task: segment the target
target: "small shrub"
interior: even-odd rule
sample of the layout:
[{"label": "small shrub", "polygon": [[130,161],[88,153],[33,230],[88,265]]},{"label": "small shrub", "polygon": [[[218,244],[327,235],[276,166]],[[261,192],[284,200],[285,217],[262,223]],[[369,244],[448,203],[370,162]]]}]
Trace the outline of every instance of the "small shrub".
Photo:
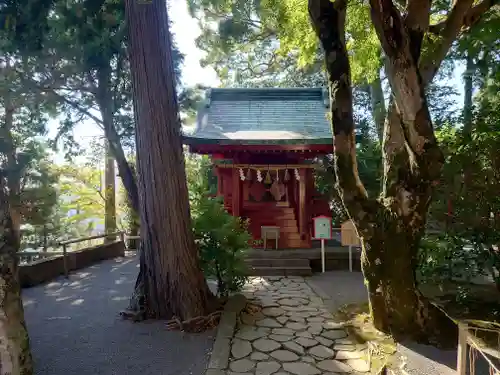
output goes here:
[{"label": "small shrub", "polygon": [[244,255],[251,237],[248,232],[246,223],[239,218],[234,217],[226,212],[220,199],[205,197],[197,200],[197,215],[193,217],[193,228],[197,245],[198,245],[201,265],[206,276],[216,278],[219,296],[225,297],[231,292],[240,290],[246,282],[247,270],[244,261]]}]

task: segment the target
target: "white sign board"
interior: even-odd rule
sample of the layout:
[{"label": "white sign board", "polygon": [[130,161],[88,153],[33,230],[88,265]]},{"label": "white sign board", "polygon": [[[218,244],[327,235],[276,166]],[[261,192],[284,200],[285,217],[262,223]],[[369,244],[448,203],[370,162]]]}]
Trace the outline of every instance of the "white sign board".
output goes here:
[{"label": "white sign board", "polygon": [[321,216],[314,218],[314,238],[317,239],[331,239],[332,237],[332,225],[331,218],[322,216]]}]

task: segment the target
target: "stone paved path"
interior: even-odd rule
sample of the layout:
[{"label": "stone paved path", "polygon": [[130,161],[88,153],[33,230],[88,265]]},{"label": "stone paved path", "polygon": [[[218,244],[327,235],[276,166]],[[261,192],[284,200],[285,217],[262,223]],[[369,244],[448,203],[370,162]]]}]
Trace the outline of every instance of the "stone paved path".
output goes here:
[{"label": "stone paved path", "polygon": [[256,277],[251,279],[242,291],[250,301],[255,301],[264,308],[255,314],[243,313],[232,342],[228,375],[291,375],[331,375],[348,373],[353,374],[365,373],[370,370],[366,361],[366,350],[349,339],[342,325],[334,321],[332,316],[321,300],[301,277]]}]

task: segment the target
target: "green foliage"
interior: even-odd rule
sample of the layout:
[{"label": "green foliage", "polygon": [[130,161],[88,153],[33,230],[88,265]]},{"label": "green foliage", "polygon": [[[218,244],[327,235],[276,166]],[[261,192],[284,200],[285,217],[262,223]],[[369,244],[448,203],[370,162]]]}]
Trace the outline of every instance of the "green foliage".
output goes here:
[{"label": "green foliage", "polygon": [[481,80],[482,86],[475,98],[473,128],[470,134],[448,125],[441,128],[437,134],[445,152],[446,161],[442,182],[438,188],[435,201],[431,207],[430,218],[446,234],[437,239],[439,246],[434,246],[434,254],[423,249],[423,264],[424,274],[443,274],[449,278],[461,274],[467,279],[483,274],[492,278],[500,291],[500,221],[499,217],[500,201],[498,194],[500,190],[500,159],[497,152],[500,147],[500,94],[500,77],[496,63]]},{"label": "green foliage", "polygon": [[193,219],[193,227],[197,244],[199,248],[201,265],[204,272],[207,277],[214,277],[218,283],[218,293],[223,296],[227,296],[231,292],[241,289],[246,281],[245,273],[247,271],[243,260],[244,252],[249,246],[250,237],[245,224],[238,218],[234,217],[226,212],[220,199],[214,198],[206,197],[200,200],[197,209],[199,213]]},{"label": "green foliage", "polygon": [[246,269],[244,261],[244,255],[249,246],[251,238],[247,229],[247,223],[227,213],[220,198],[212,197],[210,193],[209,175],[210,167],[207,158],[199,158],[195,156],[187,156],[187,172],[191,206],[192,222],[195,238],[199,251],[201,266],[207,278],[216,278],[218,285],[218,293],[222,296],[226,296],[230,293],[239,290],[246,282]]}]

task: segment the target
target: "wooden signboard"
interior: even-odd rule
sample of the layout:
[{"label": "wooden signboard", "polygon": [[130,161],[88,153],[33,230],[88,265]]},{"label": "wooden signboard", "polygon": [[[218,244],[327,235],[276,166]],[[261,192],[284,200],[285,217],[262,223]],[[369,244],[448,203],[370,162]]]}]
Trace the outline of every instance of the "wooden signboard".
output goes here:
[{"label": "wooden signboard", "polygon": [[361,246],[360,241],[355,228],[354,224],[351,219],[341,224],[341,242],[342,246]]}]

